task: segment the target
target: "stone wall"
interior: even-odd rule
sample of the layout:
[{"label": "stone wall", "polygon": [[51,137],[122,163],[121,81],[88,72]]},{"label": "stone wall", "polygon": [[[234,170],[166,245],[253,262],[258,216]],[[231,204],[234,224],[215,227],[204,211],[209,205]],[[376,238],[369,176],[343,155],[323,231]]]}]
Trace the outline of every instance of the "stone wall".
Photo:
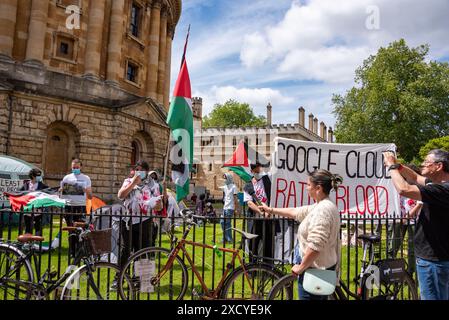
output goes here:
[{"label": "stone wall", "polygon": [[[75,156],[79,157],[83,162],[83,172],[90,176],[92,180],[94,194],[105,200],[114,200],[116,194],[124,179],[128,175],[132,150],[131,145],[132,141],[137,139],[143,147],[140,157],[149,162],[151,167],[162,170],[166,143],[168,138],[168,129],[155,122],[151,122],[149,118],[156,118],[150,113],[147,105],[135,106],[134,109],[140,109],[140,118],[130,113],[131,107],[124,111],[86,105],[66,103],[52,99],[15,94],[13,98],[12,130],[11,134],[9,155],[15,156],[47,170],[52,164],[46,163],[46,148],[48,128],[57,123],[68,128],[77,135]],[[53,186],[57,185],[64,174],[47,176],[46,182]],[[3,119],[8,118],[1,116],[0,128],[5,127]],[[68,157],[67,170],[69,172],[71,157]],[[0,114],[4,114],[4,108],[0,108]]]}]

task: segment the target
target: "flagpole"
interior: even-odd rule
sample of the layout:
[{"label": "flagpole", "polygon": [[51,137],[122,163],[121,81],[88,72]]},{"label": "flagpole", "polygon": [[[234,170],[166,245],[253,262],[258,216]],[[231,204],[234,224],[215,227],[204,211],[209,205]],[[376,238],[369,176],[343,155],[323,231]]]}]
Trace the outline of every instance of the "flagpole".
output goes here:
[{"label": "flagpole", "polygon": [[[164,168],[163,183],[163,191],[164,197],[167,193],[167,183],[166,179],[168,166],[168,162],[170,151],[170,143],[171,145],[170,137],[170,133],[168,139],[167,143],[167,147],[166,151]],[[191,25],[189,24],[187,33],[183,52],[180,69],[181,69],[183,64],[185,60],[186,52],[190,33],[190,29]]]}]

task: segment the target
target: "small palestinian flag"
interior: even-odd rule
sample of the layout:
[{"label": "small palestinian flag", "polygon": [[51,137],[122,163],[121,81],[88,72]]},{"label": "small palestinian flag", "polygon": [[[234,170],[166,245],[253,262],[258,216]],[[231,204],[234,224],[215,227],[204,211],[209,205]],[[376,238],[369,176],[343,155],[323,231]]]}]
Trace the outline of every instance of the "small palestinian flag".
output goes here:
[{"label": "small palestinian flag", "polygon": [[250,165],[248,158],[248,145],[244,141],[240,142],[231,158],[225,163],[222,167],[228,168],[239,176],[243,181],[247,182],[251,181],[252,176]]},{"label": "small palestinian flag", "polygon": [[30,211],[34,208],[51,207],[59,207],[63,208],[65,205],[65,200],[60,198],[55,194],[49,194],[44,192],[38,191],[30,192],[26,194],[18,195],[8,194],[10,204],[13,210],[14,211],[18,211],[23,207],[23,211]]}]

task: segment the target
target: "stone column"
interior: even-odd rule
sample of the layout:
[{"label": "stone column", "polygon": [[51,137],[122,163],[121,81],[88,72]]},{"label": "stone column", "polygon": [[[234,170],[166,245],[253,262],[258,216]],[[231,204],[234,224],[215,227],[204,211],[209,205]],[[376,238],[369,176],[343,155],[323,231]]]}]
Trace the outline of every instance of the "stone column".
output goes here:
[{"label": "stone column", "polygon": [[44,55],[45,40],[46,28],[48,16],[48,12],[49,0],[33,0],[32,3],[30,20],[29,27],[27,46],[26,51],[26,60],[36,60],[42,62]]},{"label": "stone column", "polygon": [[305,109],[303,107],[299,107],[301,108],[298,108],[299,125],[303,127],[305,127]]},{"label": "stone column", "polygon": [[120,72],[121,54],[123,37],[124,29],[123,19],[124,9],[124,0],[112,0],[111,14],[110,21],[110,31],[108,49],[107,72],[107,82],[111,84],[118,84],[118,81]]},{"label": "stone column", "polygon": [[86,48],[84,66],[84,76],[91,78],[97,79],[99,78],[101,54],[101,50],[103,31],[103,27],[105,12],[105,0],[91,0],[89,3],[88,13],[89,11],[87,34]]},{"label": "stone column", "polygon": [[[167,26],[168,8],[164,6],[161,11],[160,26],[160,38],[159,45],[160,47],[159,52],[158,73],[157,96],[157,101],[163,104],[164,102],[164,98],[166,66],[166,57],[167,51],[166,53],[167,33]],[[165,108],[165,103],[164,106]]]},{"label": "stone column", "polygon": [[14,36],[16,24],[17,8],[17,0],[2,0],[0,3],[0,53],[7,56],[12,57],[12,53],[14,42]]},{"label": "stone column", "polygon": [[168,111],[170,100],[170,90],[171,68],[171,64],[172,44],[175,28],[174,26],[169,24],[167,28],[166,49],[166,57],[165,78],[164,98],[163,103],[164,105],[167,109]]},{"label": "stone column", "polygon": [[159,43],[160,39],[159,35],[160,29],[161,7],[161,0],[154,0],[152,4],[151,13],[150,29],[149,42],[149,54],[147,71],[146,88],[146,96],[157,99],[157,92],[158,72],[159,50]]}]

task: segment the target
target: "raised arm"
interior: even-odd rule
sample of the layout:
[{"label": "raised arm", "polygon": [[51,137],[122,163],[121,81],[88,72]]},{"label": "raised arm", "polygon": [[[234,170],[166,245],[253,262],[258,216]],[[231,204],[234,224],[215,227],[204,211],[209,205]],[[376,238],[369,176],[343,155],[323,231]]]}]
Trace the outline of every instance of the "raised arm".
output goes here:
[{"label": "raised arm", "polygon": [[288,218],[295,219],[299,221],[302,221],[308,213],[309,213],[312,206],[306,206],[295,208],[276,208],[268,207],[267,205],[263,204],[261,205],[263,206],[259,206],[258,209],[270,215],[277,215]]}]

